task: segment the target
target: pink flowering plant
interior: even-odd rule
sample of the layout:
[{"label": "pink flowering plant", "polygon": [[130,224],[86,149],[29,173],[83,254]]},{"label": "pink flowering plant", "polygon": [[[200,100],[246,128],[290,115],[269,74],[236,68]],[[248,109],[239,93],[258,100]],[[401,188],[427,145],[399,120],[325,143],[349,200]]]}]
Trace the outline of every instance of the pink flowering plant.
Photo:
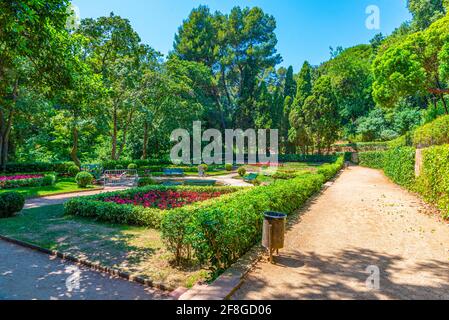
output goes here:
[{"label": "pink flowering plant", "polygon": [[12,189],[22,187],[35,187],[46,186],[54,184],[56,179],[55,175],[51,174],[46,175],[40,174],[22,174],[18,175],[12,175],[0,176],[0,189]]},{"label": "pink flowering plant", "polygon": [[72,199],[64,205],[64,211],[66,215],[92,218],[103,221],[128,225],[133,225],[149,227],[159,229],[163,217],[167,212],[177,208],[194,206],[199,203],[221,197],[223,195],[232,193],[242,189],[234,187],[176,187],[154,186],[147,186],[118,192],[101,194],[96,196],[80,197]]},{"label": "pink flowering plant", "polygon": [[193,203],[207,200],[219,197],[224,194],[221,191],[209,192],[181,191],[171,190],[165,191],[153,190],[145,193],[137,193],[130,197],[125,197],[118,195],[104,199],[105,202],[110,202],[118,204],[139,205],[148,208],[157,208],[163,210],[178,208]]}]

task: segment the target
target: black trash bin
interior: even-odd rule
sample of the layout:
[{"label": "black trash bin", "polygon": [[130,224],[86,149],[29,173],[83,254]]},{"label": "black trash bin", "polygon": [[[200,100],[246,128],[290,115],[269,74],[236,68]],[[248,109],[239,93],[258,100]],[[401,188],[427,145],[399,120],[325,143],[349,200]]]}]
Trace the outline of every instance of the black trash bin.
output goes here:
[{"label": "black trash bin", "polygon": [[275,249],[278,253],[279,249],[284,249],[286,219],[287,215],[286,214],[277,212],[267,212],[264,214],[263,235],[262,245],[269,250],[270,254],[270,261],[273,261],[272,256]]}]

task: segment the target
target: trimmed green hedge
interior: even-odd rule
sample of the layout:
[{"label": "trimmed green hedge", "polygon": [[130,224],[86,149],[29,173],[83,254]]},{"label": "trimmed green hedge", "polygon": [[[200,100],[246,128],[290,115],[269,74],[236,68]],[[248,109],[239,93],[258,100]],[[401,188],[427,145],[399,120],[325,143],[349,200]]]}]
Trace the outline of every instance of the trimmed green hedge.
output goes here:
[{"label": "trimmed green hedge", "polygon": [[57,162],[53,163],[39,162],[32,163],[8,163],[6,166],[6,173],[36,173],[51,172],[55,172],[61,174],[66,174],[71,166],[75,166],[73,162]]},{"label": "trimmed green hedge", "polygon": [[14,189],[22,187],[33,187],[50,186],[55,184],[56,180],[56,176],[53,174],[48,174],[41,177],[35,178],[24,179],[10,180],[0,181],[0,189]]},{"label": "trimmed green hedge", "polygon": [[449,218],[449,145],[444,145],[442,146],[436,146],[423,150],[423,168],[420,176],[417,180],[416,187],[416,191],[423,195],[426,201],[437,204],[442,211],[445,218]]},{"label": "trimmed green hedge", "polygon": [[384,170],[385,174],[389,177],[396,183],[400,185],[408,188],[412,188],[415,181],[415,149],[412,147],[398,147],[390,150],[386,152],[385,157],[384,166]]},{"label": "trimmed green hedge", "polygon": [[310,155],[292,154],[288,154],[286,155],[279,155],[279,162],[283,163],[284,162],[300,162],[319,163],[331,163],[336,161],[339,157],[338,155]]},{"label": "trimmed green hedge", "polygon": [[449,143],[449,114],[438,118],[432,122],[420,127],[414,131],[413,142],[414,146],[422,148],[437,145],[443,145]]},{"label": "trimmed green hedge", "polygon": [[312,195],[320,190],[327,177],[336,175],[343,165],[344,160],[341,156],[335,164],[326,166],[322,170],[322,174],[306,174],[290,180],[280,180],[268,186],[263,186],[245,190],[216,199],[172,210],[163,217],[162,226],[162,236],[169,250],[175,254],[178,262],[182,259],[195,258],[202,263],[208,263],[218,270],[226,269],[236,261],[261,239],[263,219],[263,213],[267,211],[276,211],[291,214],[301,207]]},{"label": "trimmed green hedge", "polygon": [[225,193],[231,193],[239,190],[242,188],[230,187],[176,187],[154,186],[146,186],[148,187],[135,188],[123,191],[116,192],[104,193],[94,196],[74,198],[67,202],[64,206],[64,212],[66,215],[77,216],[92,218],[107,222],[132,225],[149,227],[159,229],[162,217],[167,210],[162,210],[154,208],[146,208],[142,206],[125,205],[108,202],[104,202],[104,199],[117,196],[125,198],[130,198],[139,193],[144,193],[156,190],[161,191],[175,190],[180,191],[212,192],[219,190]]},{"label": "trimmed green hedge", "polygon": [[368,152],[363,152],[358,154],[359,161],[359,165],[362,166],[377,169],[383,169],[384,167],[384,163],[386,151],[370,151]]}]

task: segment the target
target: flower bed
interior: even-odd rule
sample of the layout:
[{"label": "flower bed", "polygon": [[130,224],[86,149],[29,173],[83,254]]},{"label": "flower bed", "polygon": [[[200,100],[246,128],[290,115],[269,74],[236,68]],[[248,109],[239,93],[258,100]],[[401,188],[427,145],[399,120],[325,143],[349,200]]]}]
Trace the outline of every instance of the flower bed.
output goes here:
[{"label": "flower bed", "polygon": [[28,174],[26,175],[16,175],[0,176],[0,189],[10,189],[22,187],[33,187],[46,186],[54,184],[56,179],[55,175]]},{"label": "flower bed", "polygon": [[178,191],[172,190],[164,191],[156,190],[152,190],[148,192],[140,192],[131,197],[114,196],[104,199],[105,202],[110,202],[125,205],[139,205],[148,208],[158,208],[162,210],[177,208],[193,203],[207,200],[218,197],[225,194],[219,191],[213,192]]},{"label": "flower bed", "polygon": [[95,196],[75,198],[69,201],[65,205],[65,214],[68,215],[92,218],[107,222],[149,227],[158,229],[165,213],[172,209],[218,197],[222,195],[232,193],[241,189],[234,187],[178,187],[149,186],[111,193],[106,193]]}]

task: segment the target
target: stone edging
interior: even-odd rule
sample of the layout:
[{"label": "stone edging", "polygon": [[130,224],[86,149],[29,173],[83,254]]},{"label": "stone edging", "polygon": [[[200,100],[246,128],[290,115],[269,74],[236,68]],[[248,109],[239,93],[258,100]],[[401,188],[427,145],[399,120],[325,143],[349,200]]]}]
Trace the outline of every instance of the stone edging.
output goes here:
[{"label": "stone edging", "polygon": [[85,259],[80,259],[68,254],[65,254],[58,251],[51,250],[26,242],[12,238],[0,235],[0,239],[10,243],[14,244],[36,251],[52,256],[55,256],[63,260],[66,260],[89,268],[93,270],[108,274],[108,275],[118,277],[128,281],[137,283],[146,286],[168,292],[174,292],[176,288],[171,287],[164,284],[160,282],[155,282],[149,279],[144,278],[139,276],[134,276],[129,273],[112,268],[103,266],[98,263],[94,263],[89,261]]}]

